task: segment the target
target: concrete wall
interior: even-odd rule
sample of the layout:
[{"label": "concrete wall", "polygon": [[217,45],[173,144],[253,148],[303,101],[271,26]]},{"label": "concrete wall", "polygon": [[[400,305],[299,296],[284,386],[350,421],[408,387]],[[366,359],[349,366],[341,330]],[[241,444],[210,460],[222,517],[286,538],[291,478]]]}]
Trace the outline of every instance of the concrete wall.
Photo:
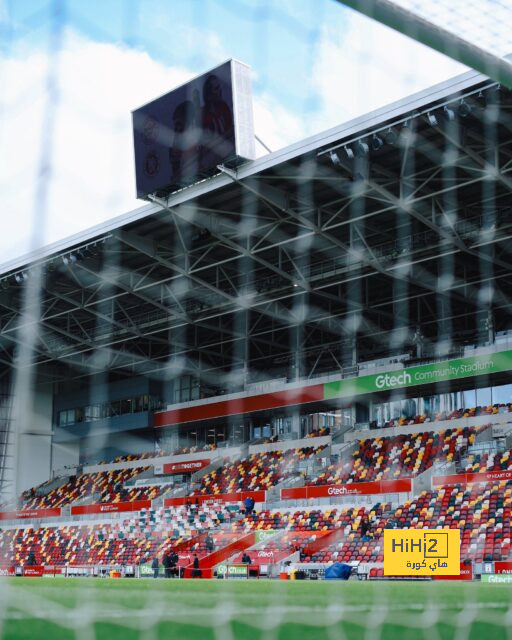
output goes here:
[{"label": "concrete wall", "polygon": [[53,476],[56,471],[60,471],[67,467],[76,467],[79,463],[79,441],[63,443],[53,442],[52,447],[52,462],[51,467]]},{"label": "concrete wall", "polygon": [[275,451],[281,451],[298,448],[313,447],[315,448],[326,445],[330,445],[332,439],[330,435],[328,436],[324,436],[312,438],[305,438],[294,440],[287,440],[264,444],[254,445],[249,445],[249,454],[261,453]]},{"label": "concrete wall", "polygon": [[57,392],[55,396],[55,409],[56,415],[60,410],[71,409],[86,406],[91,404],[119,400],[140,395],[154,393],[158,393],[160,386],[149,379],[144,377],[136,377],[106,384],[98,384],[92,383],[89,388],[71,392],[67,391]]},{"label": "concrete wall", "polygon": [[147,428],[151,426],[151,412],[136,412],[113,417],[100,419],[95,421],[78,423],[67,427],[56,427],[55,432],[55,440],[59,442],[68,442],[79,439],[93,437],[102,435],[106,437],[113,432],[120,432]]},{"label": "concrete wall", "polygon": [[118,456],[123,455],[147,453],[154,453],[155,449],[155,443],[153,431],[149,429],[141,432],[118,432],[120,433],[105,432],[100,435],[92,435],[81,442],[80,451],[82,462],[86,464],[93,464],[107,460],[111,460]]},{"label": "concrete wall", "polygon": [[40,391],[36,390],[17,404],[16,426],[17,430],[16,465],[16,491],[18,493],[49,480],[51,473],[52,443],[52,419],[53,399],[51,391]]}]

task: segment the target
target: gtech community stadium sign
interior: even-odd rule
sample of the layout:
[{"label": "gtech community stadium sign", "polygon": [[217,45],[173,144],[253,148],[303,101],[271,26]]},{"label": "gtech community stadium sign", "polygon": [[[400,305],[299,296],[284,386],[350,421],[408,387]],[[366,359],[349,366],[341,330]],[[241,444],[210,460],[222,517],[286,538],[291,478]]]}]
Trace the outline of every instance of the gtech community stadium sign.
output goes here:
[{"label": "gtech community stadium sign", "polygon": [[400,370],[358,377],[358,378],[326,383],[324,387],[324,395],[326,399],[352,396],[435,383],[441,383],[481,375],[499,373],[512,369],[512,350],[497,353],[458,359],[407,368]]},{"label": "gtech community stadium sign", "polygon": [[220,401],[203,402],[183,407],[172,408],[155,414],[155,427],[162,427],[170,425],[217,418],[316,402],[341,399],[349,401],[354,397],[375,393],[439,384],[469,378],[483,377],[512,370],[512,350],[463,358],[399,369],[384,371],[373,374],[298,387],[289,388],[278,391],[233,398]]}]

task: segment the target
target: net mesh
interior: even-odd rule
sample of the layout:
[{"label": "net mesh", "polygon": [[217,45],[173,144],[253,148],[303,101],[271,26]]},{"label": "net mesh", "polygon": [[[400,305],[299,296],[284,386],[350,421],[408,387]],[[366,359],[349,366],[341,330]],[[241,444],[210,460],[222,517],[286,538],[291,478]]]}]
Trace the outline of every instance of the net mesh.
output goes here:
[{"label": "net mesh", "polygon": [[[268,379],[297,382],[323,375],[352,376],[361,359],[413,354],[419,361],[463,354],[464,347],[489,344],[510,329],[510,153],[502,132],[510,129],[509,106],[494,81],[508,85],[506,56],[512,52],[512,2],[486,0],[430,2],[264,2],[209,0],[190,2],[0,2],[0,106],[1,208],[5,231],[0,242],[0,500],[4,511],[20,506],[20,496],[79,456],[65,440],[49,444],[56,430],[80,422],[72,401],[52,407],[52,394],[70,396],[90,381],[82,422],[125,416],[122,400],[108,398],[112,384],[134,377],[177,381],[166,399],[171,404],[240,389],[269,390]],[[512,637],[512,609],[507,584],[486,592],[480,586],[351,582],[347,584],[207,581],[121,581],[79,578],[63,586],[54,578],[42,581],[0,580],[0,637],[111,638],[306,638],[351,639]],[[135,207],[129,111],[233,55],[253,66],[256,133],[260,157],[445,80],[471,66],[490,75],[476,90],[444,100],[414,118],[398,113],[370,134],[365,122],[340,144],[328,137],[321,151],[275,172],[264,185],[246,183],[236,204],[175,208],[172,200],[157,224],[169,233],[156,248],[133,235],[117,235],[114,223],[71,252],[61,239]],[[395,395],[362,418],[356,401],[336,407],[336,420],[384,424],[399,416],[512,403],[511,389],[501,384],[463,391],[441,410],[430,398],[418,397],[413,411],[407,398]],[[222,426],[222,439],[283,436],[320,427],[283,414],[253,430],[233,417]],[[155,451],[144,436],[128,435],[120,447],[107,431],[81,443],[83,458]],[[368,167],[367,155],[399,148],[399,166]],[[11,534],[17,523],[0,528],[0,551],[13,555],[20,547]],[[187,448],[219,444],[206,431],[188,435]],[[19,257],[52,241],[53,251],[32,263]],[[163,434],[158,447],[169,450],[183,444],[175,433]],[[368,273],[377,274],[379,285],[369,291],[364,283]],[[440,254],[434,272],[429,267],[427,251]],[[44,528],[45,538],[52,527],[36,520],[22,527]],[[505,485],[499,499],[509,505],[511,486]],[[330,201],[318,206],[318,182]],[[489,493],[482,507],[499,510]],[[436,147],[433,132],[441,130],[444,142]],[[390,518],[404,501],[394,497]],[[90,550],[99,543],[93,535],[85,544]],[[59,526],[76,526],[76,521],[64,519]],[[465,308],[471,308],[471,321],[464,321]],[[99,524],[120,524],[115,517]],[[128,268],[129,258],[143,256]]]},{"label": "net mesh", "polygon": [[[510,2],[497,0],[490,0],[463,2],[440,2],[424,3],[413,0],[398,0],[393,3],[430,23],[433,28],[440,27],[469,42],[474,42],[483,49],[500,58],[512,53],[512,38],[506,26],[511,17],[512,7]],[[449,41],[446,48],[449,49]]]},{"label": "net mesh", "polygon": [[511,16],[510,3],[491,0],[465,3],[453,2],[425,3],[411,1],[377,0],[348,0],[345,4],[395,29],[404,34],[497,80],[510,87],[512,82],[510,60],[505,58],[510,52],[511,41],[505,25]]}]

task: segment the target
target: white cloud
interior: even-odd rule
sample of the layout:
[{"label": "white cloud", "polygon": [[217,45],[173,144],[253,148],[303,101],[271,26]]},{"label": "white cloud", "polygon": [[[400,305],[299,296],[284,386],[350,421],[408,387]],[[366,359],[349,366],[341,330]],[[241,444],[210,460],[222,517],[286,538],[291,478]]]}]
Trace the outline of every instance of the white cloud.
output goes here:
[{"label": "white cloud", "polygon": [[[1,61],[4,92],[1,97],[0,149],[2,157],[8,159],[0,178],[1,219],[9,225],[9,233],[0,237],[0,264],[31,249],[62,238],[141,205],[134,197],[135,185],[131,128],[131,110],[189,79],[195,74],[185,68],[167,67],[157,62],[144,52],[111,44],[93,42],[72,32],[67,32],[65,44],[59,57],[57,100],[51,107],[54,111],[54,130],[48,142],[47,57],[42,51],[33,50]],[[256,130],[270,148],[278,148],[301,136],[300,122],[267,96],[255,101]],[[45,183],[49,188],[45,220],[38,197],[38,179],[42,146],[46,165]],[[218,41],[214,37],[210,44],[219,59],[223,58]],[[31,230],[35,230],[35,237],[31,246]]]},{"label": "white cloud", "polygon": [[[254,101],[254,122],[255,134],[273,151],[281,148],[306,136],[300,117],[291,113],[267,94],[259,96],[255,96]],[[257,144],[257,153],[263,156],[266,152]]]},{"label": "white cloud", "polygon": [[[39,246],[71,234],[139,205],[134,196],[133,154],[131,132],[131,110],[172,87],[187,80],[191,75],[187,69],[166,67],[151,59],[146,53],[109,44],[95,43],[68,32],[65,46],[59,58],[57,99],[49,108],[54,110],[53,134],[48,141],[45,129],[51,122],[47,101],[47,59],[43,53],[36,51],[2,61],[2,66],[5,91],[2,96],[2,129],[0,133],[1,156],[8,159],[0,180],[1,214],[3,221],[9,223],[9,233],[0,237],[0,251],[4,260],[26,251],[30,248],[30,229],[36,228],[35,244]],[[49,189],[46,220],[42,219],[41,202],[37,200],[42,147],[46,171],[44,178]]]},{"label": "white cloud", "polygon": [[324,28],[312,74],[313,88],[322,101],[322,108],[312,123],[312,128],[317,132],[373,110],[465,71],[464,66],[368,18],[354,12],[347,12],[348,25],[341,34],[328,27]]},{"label": "white cloud", "polygon": [[[54,131],[48,146],[45,136],[47,129],[47,57],[42,51],[26,49],[0,61],[2,90],[0,98],[0,156],[4,161],[0,178],[0,216],[9,232],[0,235],[0,263],[31,250],[30,230],[35,230],[33,244],[39,246],[70,235],[140,205],[134,196],[135,187],[131,130],[131,110],[195,75],[188,68],[164,66],[142,51],[114,44],[94,42],[68,30],[57,68],[58,100],[52,106],[55,110]],[[255,133],[273,150],[335,125],[456,73],[462,67],[360,16],[353,15],[347,30],[340,34],[324,30],[311,78],[303,87],[321,97],[322,108],[306,121],[297,113],[292,113],[268,94],[254,96]],[[41,202],[36,202],[42,147],[48,171],[44,178],[49,190],[46,220],[42,219]],[[217,37],[203,38],[217,63],[227,58]]]}]

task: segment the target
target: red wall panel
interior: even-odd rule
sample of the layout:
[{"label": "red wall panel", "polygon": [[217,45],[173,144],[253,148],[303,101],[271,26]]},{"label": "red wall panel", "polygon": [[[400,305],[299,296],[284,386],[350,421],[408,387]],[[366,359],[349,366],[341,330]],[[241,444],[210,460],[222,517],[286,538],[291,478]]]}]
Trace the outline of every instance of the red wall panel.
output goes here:
[{"label": "red wall panel", "polygon": [[71,515],[97,514],[102,513],[129,512],[134,511],[138,511],[144,508],[148,509],[151,508],[151,500],[137,500],[139,501],[111,503],[101,503],[71,507]]},{"label": "red wall panel", "polygon": [[325,387],[321,384],[308,387],[264,394],[231,400],[202,404],[156,413],[154,417],[154,426],[158,427],[242,414],[301,404],[323,400]]},{"label": "red wall panel", "polygon": [[201,459],[199,460],[194,460],[182,462],[174,463],[167,463],[163,465],[163,473],[166,474],[191,473],[195,472],[209,465],[211,461],[208,459]]},{"label": "red wall panel", "polygon": [[40,518],[57,517],[61,516],[61,508],[47,508],[45,509],[17,510],[16,511],[0,512],[0,520],[21,519],[33,519]]},{"label": "red wall panel", "polygon": [[368,495],[386,493],[411,492],[411,481],[408,477],[403,479],[371,482],[363,482],[335,485],[314,485],[303,487],[285,489],[281,490],[281,499],[285,500],[290,499],[303,499],[327,497],[340,497],[354,495]]},{"label": "red wall panel", "polygon": [[433,486],[460,484],[466,484],[478,482],[482,483],[491,481],[510,480],[512,479],[512,470],[508,470],[504,471],[495,471],[480,473],[462,473],[443,476],[435,476],[432,480]]}]

